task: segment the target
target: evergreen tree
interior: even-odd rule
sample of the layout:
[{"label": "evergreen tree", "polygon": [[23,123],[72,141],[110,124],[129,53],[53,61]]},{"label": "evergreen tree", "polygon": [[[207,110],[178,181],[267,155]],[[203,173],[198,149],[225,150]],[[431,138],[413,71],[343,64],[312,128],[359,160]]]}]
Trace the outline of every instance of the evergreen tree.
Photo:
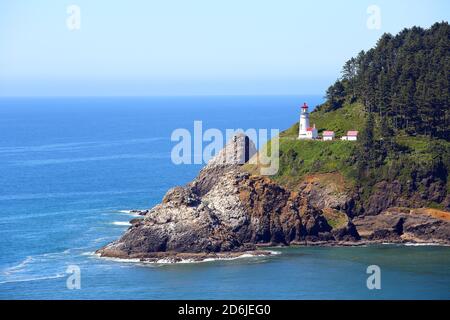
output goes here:
[{"label": "evergreen tree", "polygon": [[366,112],[378,114],[380,118],[380,125],[388,126],[395,131],[400,130],[411,135],[420,134],[450,140],[450,27],[447,22],[435,23],[431,28],[425,30],[418,27],[403,30],[397,35],[384,34],[377,43],[376,47],[366,52],[360,52],[357,57],[346,62],[343,68],[341,79],[335,82],[327,91],[327,105],[331,111],[340,108],[346,100],[350,102],[357,100],[364,104]]},{"label": "evergreen tree", "polygon": [[346,97],[346,93],[345,88],[343,84],[340,80],[337,80],[333,85],[329,87],[326,93],[326,97],[329,103],[330,107],[331,110],[335,110],[341,107],[342,107]]}]

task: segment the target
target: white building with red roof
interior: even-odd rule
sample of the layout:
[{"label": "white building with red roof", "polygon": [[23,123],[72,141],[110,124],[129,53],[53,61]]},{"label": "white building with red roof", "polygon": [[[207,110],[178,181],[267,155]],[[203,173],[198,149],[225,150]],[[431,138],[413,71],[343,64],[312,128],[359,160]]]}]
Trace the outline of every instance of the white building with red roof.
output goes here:
[{"label": "white building with red roof", "polygon": [[319,138],[318,137],[318,131],[315,126],[311,127],[309,121],[309,116],[308,107],[306,103],[303,103],[305,104],[301,107],[301,111],[299,125],[299,134],[298,139],[305,139],[310,140]]},{"label": "white building with red roof", "polygon": [[358,135],[359,132],[357,131],[348,131],[346,136],[344,136],[340,139],[342,140],[349,141],[357,141]]},{"label": "white building with red roof", "polygon": [[331,131],[327,130],[322,133],[323,140],[326,141],[330,141],[334,140],[335,136],[335,132],[333,131]]}]

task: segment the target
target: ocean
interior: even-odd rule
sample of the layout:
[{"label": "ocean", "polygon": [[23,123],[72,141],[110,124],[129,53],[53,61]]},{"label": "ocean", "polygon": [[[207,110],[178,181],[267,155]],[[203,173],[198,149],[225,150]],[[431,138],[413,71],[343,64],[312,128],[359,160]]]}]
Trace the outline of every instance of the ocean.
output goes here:
[{"label": "ocean", "polygon": [[[195,120],[202,120],[203,129],[287,129],[297,120],[300,106],[304,101],[313,106],[323,101],[321,96],[239,96],[231,97],[38,98],[0,98],[0,299],[450,299],[450,247],[385,245],[362,247],[330,248],[313,247],[303,248],[269,248],[278,254],[262,257],[244,257],[232,260],[174,264],[147,264],[99,258],[94,254],[95,250],[119,237],[128,227],[128,222],[132,217],[128,210],[149,208],[160,202],[166,191],[174,186],[186,184],[196,176],[202,164],[178,165],[171,162],[171,150],[176,143],[171,141],[171,133],[180,127],[192,131]],[[366,268],[376,264],[381,270],[381,289],[369,290],[366,283],[369,276]],[[75,274],[66,271],[76,270],[78,287],[69,286]]]}]

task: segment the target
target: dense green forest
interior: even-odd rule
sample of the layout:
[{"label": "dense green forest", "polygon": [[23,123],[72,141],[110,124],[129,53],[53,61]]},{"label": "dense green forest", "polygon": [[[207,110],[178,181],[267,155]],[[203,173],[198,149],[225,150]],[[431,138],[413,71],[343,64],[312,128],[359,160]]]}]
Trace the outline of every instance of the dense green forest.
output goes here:
[{"label": "dense green forest", "polygon": [[[318,108],[317,112],[328,118],[327,114],[340,112],[348,105],[361,105],[365,113],[365,117],[357,147],[347,164],[356,167],[353,176],[364,191],[362,197],[370,197],[376,184],[382,181],[392,182],[397,181],[410,196],[415,192],[425,199],[432,200],[429,205],[440,203],[445,199],[450,187],[449,175],[450,169],[450,88],[449,84],[450,60],[450,25],[446,22],[434,24],[430,29],[416,27],[405,29],[395,36],[384,34],[374,48],[360,54],[346,62],[342,71],[342,77],[326,91],[327,102]],[[444,208],[449,206],[448,196]]]},{"label": "dense green forest", "polygon": [[280,170],[272,179],[294,190],[308,175],[326,174],[337,174],[344,177],[345,184],[357,191],[360,197],[355,212],[361,213],[371,211],[375,202],[391,205],[405,205],[413,207],[429,206],[449,210],[450,206],[450,109],[449,97],[450,45],[450,27],[445,21],[426,29],[415,27],[403,30],[396,36],[384,34],[374,48],[351,59],[343,66],[342,77],[327,90],[325,103],[317,107],[310,117],[311,123],[315,123],[319,131],[334,130],[338,136],[344,135],[347,130],[360,130],[357,143],[337,140],[330,142],[297,140],[298,132],[298,123],[280,134]]},{"label": "dense green forest", "polygon": [[362,51],[355,57],[346,62],[342,71],[342,77],[329,87],[326,93],[327,103],[321,107],[326,110],[335,110],[340,108],[347,102],[359,101],[364,105],[367,112],[379,115],[379,123],[385,132],[390,134],[400,131],[405,132],[409,135],[427,135],[448,140],[450,139],[450,105],[449,101],[450,63],[450,25],[446,22],[434,24],[431,28],[427,29],[416,27],[405,29],[395,36],[384,34],[379,40],[375,47],[366,52]]}]

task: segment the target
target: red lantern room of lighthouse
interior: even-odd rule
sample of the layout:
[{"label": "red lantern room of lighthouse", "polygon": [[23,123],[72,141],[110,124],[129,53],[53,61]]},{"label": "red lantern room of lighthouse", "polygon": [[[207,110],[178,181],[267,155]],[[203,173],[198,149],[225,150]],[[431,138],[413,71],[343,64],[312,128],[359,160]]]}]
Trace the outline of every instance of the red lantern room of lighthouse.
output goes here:
[{"label": "red lantern room of lighthouse", "polygon": [[307,106],[306,101],[301,108],[302,109],[302,113],[307,113],[308,111],[308,104]]}]

